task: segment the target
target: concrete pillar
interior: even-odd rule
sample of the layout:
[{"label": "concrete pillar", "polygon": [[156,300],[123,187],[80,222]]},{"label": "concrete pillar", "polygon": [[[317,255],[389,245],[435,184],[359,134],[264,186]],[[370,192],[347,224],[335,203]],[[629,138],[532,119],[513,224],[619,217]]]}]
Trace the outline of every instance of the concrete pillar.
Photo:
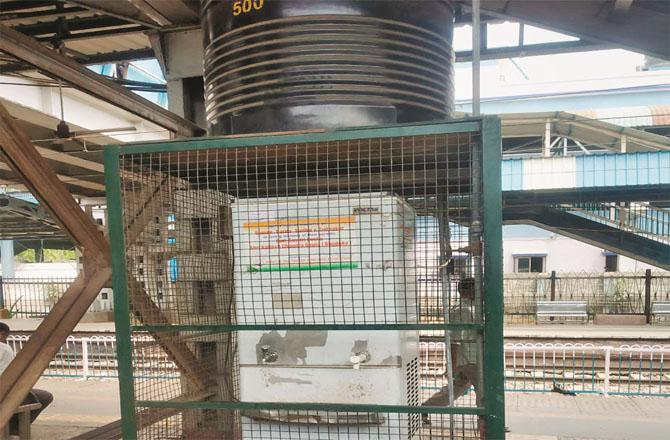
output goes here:
[{"label": "concrete pillar", "polygon": [[0,240],[0,259],[2,278],[13,278],[15,275],[14,246],[13,240]]},{"label": "concrete pillar", "polygon": [[43,244],[40,240],[40,244],[35,248],[35,262],[38,263],[43,263],[44,261],[44,249]]},{"label": "concrete pillar", "polygon": [[552,148],[551,141],[551,121],[547,120],[545,123],[545,133],[543,137],[543,156],[546,157],[550,157],[551,155],[551,146]]}]

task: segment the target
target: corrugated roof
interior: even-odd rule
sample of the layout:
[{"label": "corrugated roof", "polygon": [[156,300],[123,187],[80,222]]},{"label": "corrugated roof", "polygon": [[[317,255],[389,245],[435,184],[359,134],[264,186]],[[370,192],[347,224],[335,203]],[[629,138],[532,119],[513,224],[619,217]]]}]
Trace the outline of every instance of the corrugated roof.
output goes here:
[{"label": "corrugated roof", "polygon": [[[503,137],[541,137],[545,135],[546,126],[549,122],[552,136],[561,136],[572,139],[576,139],[585,144],[603,149],[618,150],[623,135],[626,136],[627,152],[642,151],[670,150],[670,139],[666,137],[633,128],[622,126],[609,121],[591,118],[585,115],[567,112],[541,112],[537,113],[526,113],[504,114],[500,115],[502,121]],[[588,112],[592,116],[596,111]],[[655,111],[664,111],[662,108]]]},{"label": "corrugated roof", "polygon": [[571,113],[625,127],[639,127],[670,126],[670,105],[654,105],[652,106],[639,106],[608,108],[590,109],[572,111]]},{"label": "corrugated roof", "polygon": [[[144,32],[157,27],[152,21],[138,12],[130,2],[119,0],[113,2],[67,1],[48,1],[36,2],[3,2],[0,12],[0,22],[36,39],[51,47],[56,39],[62,41],[68,55],[83,63],[111,62],[145,58],[149,55],[153,56],[150,43]],[[0,62],[0,70],[7,73],[23,69],[31,70],[31,66],[10,59]],[[127,13],[127,17],[117,13],[104,12],[104,8]]]},{"label": "corrugated roof", "polygon": [[137,49],[150,48],[150,43],[148,37],[140,32],[137,33],[113,35],[102,37],[95,37],[83,39],[73,40],[67,43],[68,48],[87,55],[103,53],[109,53]]}]

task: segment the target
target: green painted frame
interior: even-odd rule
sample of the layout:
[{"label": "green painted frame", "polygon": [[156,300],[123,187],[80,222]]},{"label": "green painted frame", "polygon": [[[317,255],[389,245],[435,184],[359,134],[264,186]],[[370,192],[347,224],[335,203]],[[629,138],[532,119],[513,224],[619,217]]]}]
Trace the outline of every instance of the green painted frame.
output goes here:
[{"label": "green painted frame", "polygon": [[[122,146],[106,146],[104,151],[109,227],[112,256],[115,316],[123,438],[129,440],[137,439],[137,424],[135,413],[138,408],[247,409],[322,410],[326,411],[457,414],[469,414],[482,416],[486,422],[486,437],[492,439],[504,439],[504,383],[502,261],[501,122],[496,116],[450,122],[435,122],[304,133],[237,137],[198,138],[172,141],[129,144]],[[179,325],[171,326],[131,325],[127,279],[121,193],[120,155],[132,154],[169,152],[293,143],[308,143],[332,141],[457,133],[480,132],[482,145],[484,226],[484,324],[463,324],[297,325],[270,326],[266,325]],[[131,331],[237,331],[266,329],[285,330],[386,330],[392,329],[455,330],[476,330],[483,333],[484,347],[484,407],[416,407],[406,406],[239,402],[215,402],[137,401],[134,392]]]},{"label": "green painted frame", "polygon": [[483,117],[482,122],[482,149],[483,173],[482,180],[484,216],[483,223],[484,255],[484,284],[485,288],[484,307],[484,404],[487,411],[485,415],[487,439],[505,439],[504,351],[503,322],[504,316],[502,230],[502,179],[501,174],[502,160],[501,125],[499,117]]},{"label": "green painted frame", "polygon": [[484,330],[484,325],[480,324],[448,324],[440,323],[434,324],[427,323],[423,324],[306,324],[302,325],[298,324],[287,324],[273,325],[257,324],[235,325],[220,325],[216,324],[210,325],[205,324],[199,325],[183,325],[179,324],[171,325],[141,325],[131,326],[131,331],[155,331],[159,332],[182,331],[210,331],[215,332],[238,331],[267,330],[302,330],[306,331],[333,330],[443,330],[447,328],[450,330],[469,330],[480,331]]},{"label": "green painted frame", "polygon": [[228,148],[263,145],[275,145],[291,143],[306,143],[392,137],[442,134],[480,131],[482,119],[466,119],[456,122],[436,122],[413,125],[406,124],[381,127],[363,127],[351,129],[342,129],[330,131],[318,131],[296,134],[284,134],[248,136],[227,136],[207,138],[198,138],[182,139],[166,142],[148,142],[124,144],[124,146],[109,146],[105,148],[119,148],[119,153],[128,154],[187,151],[218,148]]},{"label": "green painted frame", "polygon": [[109,233],[112,265],[112,282],[114,294],[114,312],[117,347],[117,355],[120,395],[120,405],[122,421],[122,438],[133,440],[137,437],[135,410],[135,400],[132,357],[133,350],[131,336],[130,313],[127,279],[126,275],[125,238],[122,211],[120,168],[120,157],[118,147],[106,147],[104,151],[105,173],[105,179],[107,194],[108,229]]}]

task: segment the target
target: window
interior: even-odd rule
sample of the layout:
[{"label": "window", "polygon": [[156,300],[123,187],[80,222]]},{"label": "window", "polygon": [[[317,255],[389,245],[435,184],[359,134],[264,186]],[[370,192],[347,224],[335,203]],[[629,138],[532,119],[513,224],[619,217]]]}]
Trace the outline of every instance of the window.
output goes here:
[{"label": "window", "polygon": [[202,315],[213,315],[217,314],[216,299],[216,293],[213,281],[196,281],[195,284],[196,289],[195,306],[195,313]]},{"label": "window", "polygon": [[211,244],[211,223],[209,218],[191,218],[191,227],[193,238],[192,246],[194,251],[201,252],[207,252],[207,246]]},{"label": "window", "polygon": [[545,272],[545,256],[516,256],[515,259],[515,271],[518,273],[540,273]]},{"label": "window", "polygon": [[606,255],[605,258],[605,272],[617,272],[618,270],[618,255]]}]

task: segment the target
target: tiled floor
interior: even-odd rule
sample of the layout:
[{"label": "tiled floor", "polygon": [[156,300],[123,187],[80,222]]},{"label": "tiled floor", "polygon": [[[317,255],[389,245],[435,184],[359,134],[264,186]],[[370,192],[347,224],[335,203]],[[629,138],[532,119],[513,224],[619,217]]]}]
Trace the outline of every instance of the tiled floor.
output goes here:
[{"label": "tiled floor", "polygon": [[[630,397],[590,395],[567,396],[558,394],[522,393],[506,393],[507,423],[511,430],[508,440],[670,440],[670,398],[646,397]],[[64,439],[117,419],[119,415],[118,402],[118,383],[114,380],[97,380],[81,381],[70,379],[42,379],[36,387],[50,390],[55,396],[54,403],[35,424],[33,439]]]},{"label": "tiled floor", "polygon": [[543,435],[551,435],[554,439],[565,440],[599,439],[616,440],[668,440],[670,430],[670,398],[613,396],[588,395],[568,396],[550,393],[546,394],[534,393],[508,393],[506,397],[507,423],[514,434]]}]

